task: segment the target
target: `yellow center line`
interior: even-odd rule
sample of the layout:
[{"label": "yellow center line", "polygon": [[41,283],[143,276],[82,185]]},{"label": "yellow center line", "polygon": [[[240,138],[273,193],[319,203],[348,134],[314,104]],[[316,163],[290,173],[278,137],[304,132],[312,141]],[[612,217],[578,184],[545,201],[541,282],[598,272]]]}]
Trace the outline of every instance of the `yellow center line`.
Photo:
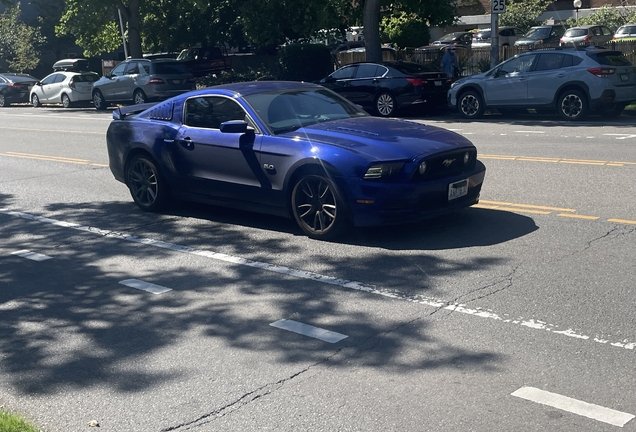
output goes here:
[{"label": "yellow center line", "polygon": [[563,208],[545,206],[541,206],[525,204],[520,204],[507,202],[503,202],[484,200],[480,200],[480,203],[490,205],[501,206],[525,208],[533,209],[554,211],[567,212],[575,212],[575,209]]},{"label": "yellow center line", "polygon": [[629,224],[636,225],[636,220],[617,219],[607,219],[608,222],[620,223],[625,224]]},{"label": "yellow center line", "polygon": [[519,156],[496,155],[480,154],[477,157],[484,159],[507,160],[552,163],[559,163],[576,164],[591,165],[608,166],[621,167],[625,165],[636,165],[636,162],[613,161],[593,160],[577,159],[559,158],[541,157]]},{"label": "yellow center line", "polygon": [[562,213],[557,215],[558,216],[565,217],[582,219],[589,220],[597,220],[601,217],[585,215],[571,214],[566,213]]},{"label": "yellow center line", "polygon": [[61,157],[40,155],[32,154],[19,153],[15,152],[9,152],[7,153],[0,153],[0,156],[4,156],[11,157],[31,159],[49,161],[69,163],[76,164],[87,165],[99,167],[108,167],[108,164],[103,164],[93,163],[88,160]]},{"label": "yellow center line", "polygon": [[0,129],[14,130],[25,131],[51,132],[71,133],[82,134],[105,135],[105,132],[80,131],[76,130],[58,130],[44,129],[28,128],[12,127],[8,127],[0,126]]}]

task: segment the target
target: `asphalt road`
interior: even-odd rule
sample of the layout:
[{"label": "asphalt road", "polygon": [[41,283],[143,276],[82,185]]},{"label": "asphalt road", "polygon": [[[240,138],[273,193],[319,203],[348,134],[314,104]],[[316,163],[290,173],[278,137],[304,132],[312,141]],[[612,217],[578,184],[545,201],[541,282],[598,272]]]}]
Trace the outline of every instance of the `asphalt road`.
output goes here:
[{"label": "asphalt road", "polygon": [[526,115],[515,119],[492,115],[476,122],[464,122],[454,115],[412,119],[456,130],[473,141],[488,169],[479,206],[417,226],[355,231],[345,243],[308,240],[290,220],[193,204],[162,215],[142,213],[133,205],[125,186],[115,181],[107,167],[105,135],[110,116],[93,110],[22,107],[3,108],[0,118],[0,406],[22,413],[48,432],[90,431],[89,421],[98,421],[100,431],[589,431],[636,430],[634,277],[636,273],[636,133],[634,118],[566,123],[553,116]]}]

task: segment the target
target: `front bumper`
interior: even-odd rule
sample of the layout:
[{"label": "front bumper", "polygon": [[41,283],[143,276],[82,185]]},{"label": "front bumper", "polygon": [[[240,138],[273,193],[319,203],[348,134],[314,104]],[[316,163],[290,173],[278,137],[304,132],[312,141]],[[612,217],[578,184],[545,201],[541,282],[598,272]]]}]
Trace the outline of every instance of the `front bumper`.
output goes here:
[{"label": "front bumper", "polygon": [[[356,179],[348,179],[348,185],[352,195],[351,208],[354,225],[359,226],[368,226],[391,225],[421,221],[445,214],[455,212],[477,203],[485,175],[486,167],[478,160],[473,170],[449,177],[427,181],[403,183],[394,183],[372,182]],[[465,196],[448,201],[449,184],[468,179],[468,191]],[[360,204],[359,200],[373,201],[373,204]]]}]

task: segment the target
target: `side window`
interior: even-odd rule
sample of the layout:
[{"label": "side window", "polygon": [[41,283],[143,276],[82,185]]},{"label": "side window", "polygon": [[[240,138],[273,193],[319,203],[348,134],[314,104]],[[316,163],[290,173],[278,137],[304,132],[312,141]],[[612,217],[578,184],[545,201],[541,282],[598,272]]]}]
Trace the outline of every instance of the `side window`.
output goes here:
[{"label": "side window", "polygon": [[227,98],[219,97],[197,97],[186,100],[185,115],[185,122],[187,126],[215,129],[219,129],[221,123],[232,120],[247,120],[246,114],[242,107],[232,100]]},{"label": "side window", "polygon": [[151,62],[141,62],[139,65],[139,73],[142,74],[150,74],[150,68],[151,70],[150,63]]},{"label": "side window", "polygon": [[501,67],[500,71],[507,74],[516,73],[526,72],[531,68],[534,61],[537,55],[533,54],[531,55],[527,55],[511,59]]},{"label": "side window", "polygon": [[350,67],[345,67],[339,70],[334,72],[331,76],[332,78],[337,79],[348,79],[353,78],[357,66],[348,66]]},{"label": "side window", "polygon": [[539,71],[546,70],[552,70],[560,68],[563,60],[564,54],[542,54],[537,62],[537,66],[535,70]]},{"label": "side window", "polygon": [[564,68],[573,66],[574,62],[573,64],[574,57],[570,55],[564,55],[563,62],[562,60],[561,68]]},{"label": "side window", "polygon": [[124,73],[127,63],[122,63],[118,65],[111,71],[111,76],[122,76]]},{"label": "side window", "polygon": [[604,27],[602,27],[603,34],[607,36],[612,35],[612,32],[608,29],[610,28]]},{"label": "side window", "polygon": [[55,83],[61,83],[65,81],[66,80],[66,76],[63,74],[57,74],[56,78],[54,82]]},{"label": "side window", "polygon": [[139,66],[137,62],[130,62],[126,68],[125,73],[127,75],[134,75],[139,74]]},{"label": "side window", "polygon": [[41,81],[41,84],[44,85],[50,84],[54,83],[56,79],[59,74],[52,74]]},{"label": "side window", "polygon": [[379,76],[378,71],[378,66],[374,64],[362,64],[358,66],[356,73],[356,78],[371,78]]}]

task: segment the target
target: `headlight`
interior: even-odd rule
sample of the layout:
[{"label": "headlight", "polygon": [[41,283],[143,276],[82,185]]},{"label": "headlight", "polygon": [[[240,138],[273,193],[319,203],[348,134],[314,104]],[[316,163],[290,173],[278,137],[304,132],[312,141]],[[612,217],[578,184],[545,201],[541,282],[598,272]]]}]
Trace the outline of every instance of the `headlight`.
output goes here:
[{"label": "headlight", "polygon": [[427,166],[426,162],[424,161],[422,162],[421,162],[418,168],[418,171],[420,175],[422,175],[426,172]]},{"label": "headlight", "polygon": [[390,176],[400,171],[405,163],[401,162],[399,163],[388,163],[376,165],[371,166],[367,171],[364,176],[365,179],[376,179],[385,178]]},{"label": "headlight", "polygon": [[470,154],[468,151],[464,153],[463,160],[464,165],[468,164],[468,163],[470,160]]}]

